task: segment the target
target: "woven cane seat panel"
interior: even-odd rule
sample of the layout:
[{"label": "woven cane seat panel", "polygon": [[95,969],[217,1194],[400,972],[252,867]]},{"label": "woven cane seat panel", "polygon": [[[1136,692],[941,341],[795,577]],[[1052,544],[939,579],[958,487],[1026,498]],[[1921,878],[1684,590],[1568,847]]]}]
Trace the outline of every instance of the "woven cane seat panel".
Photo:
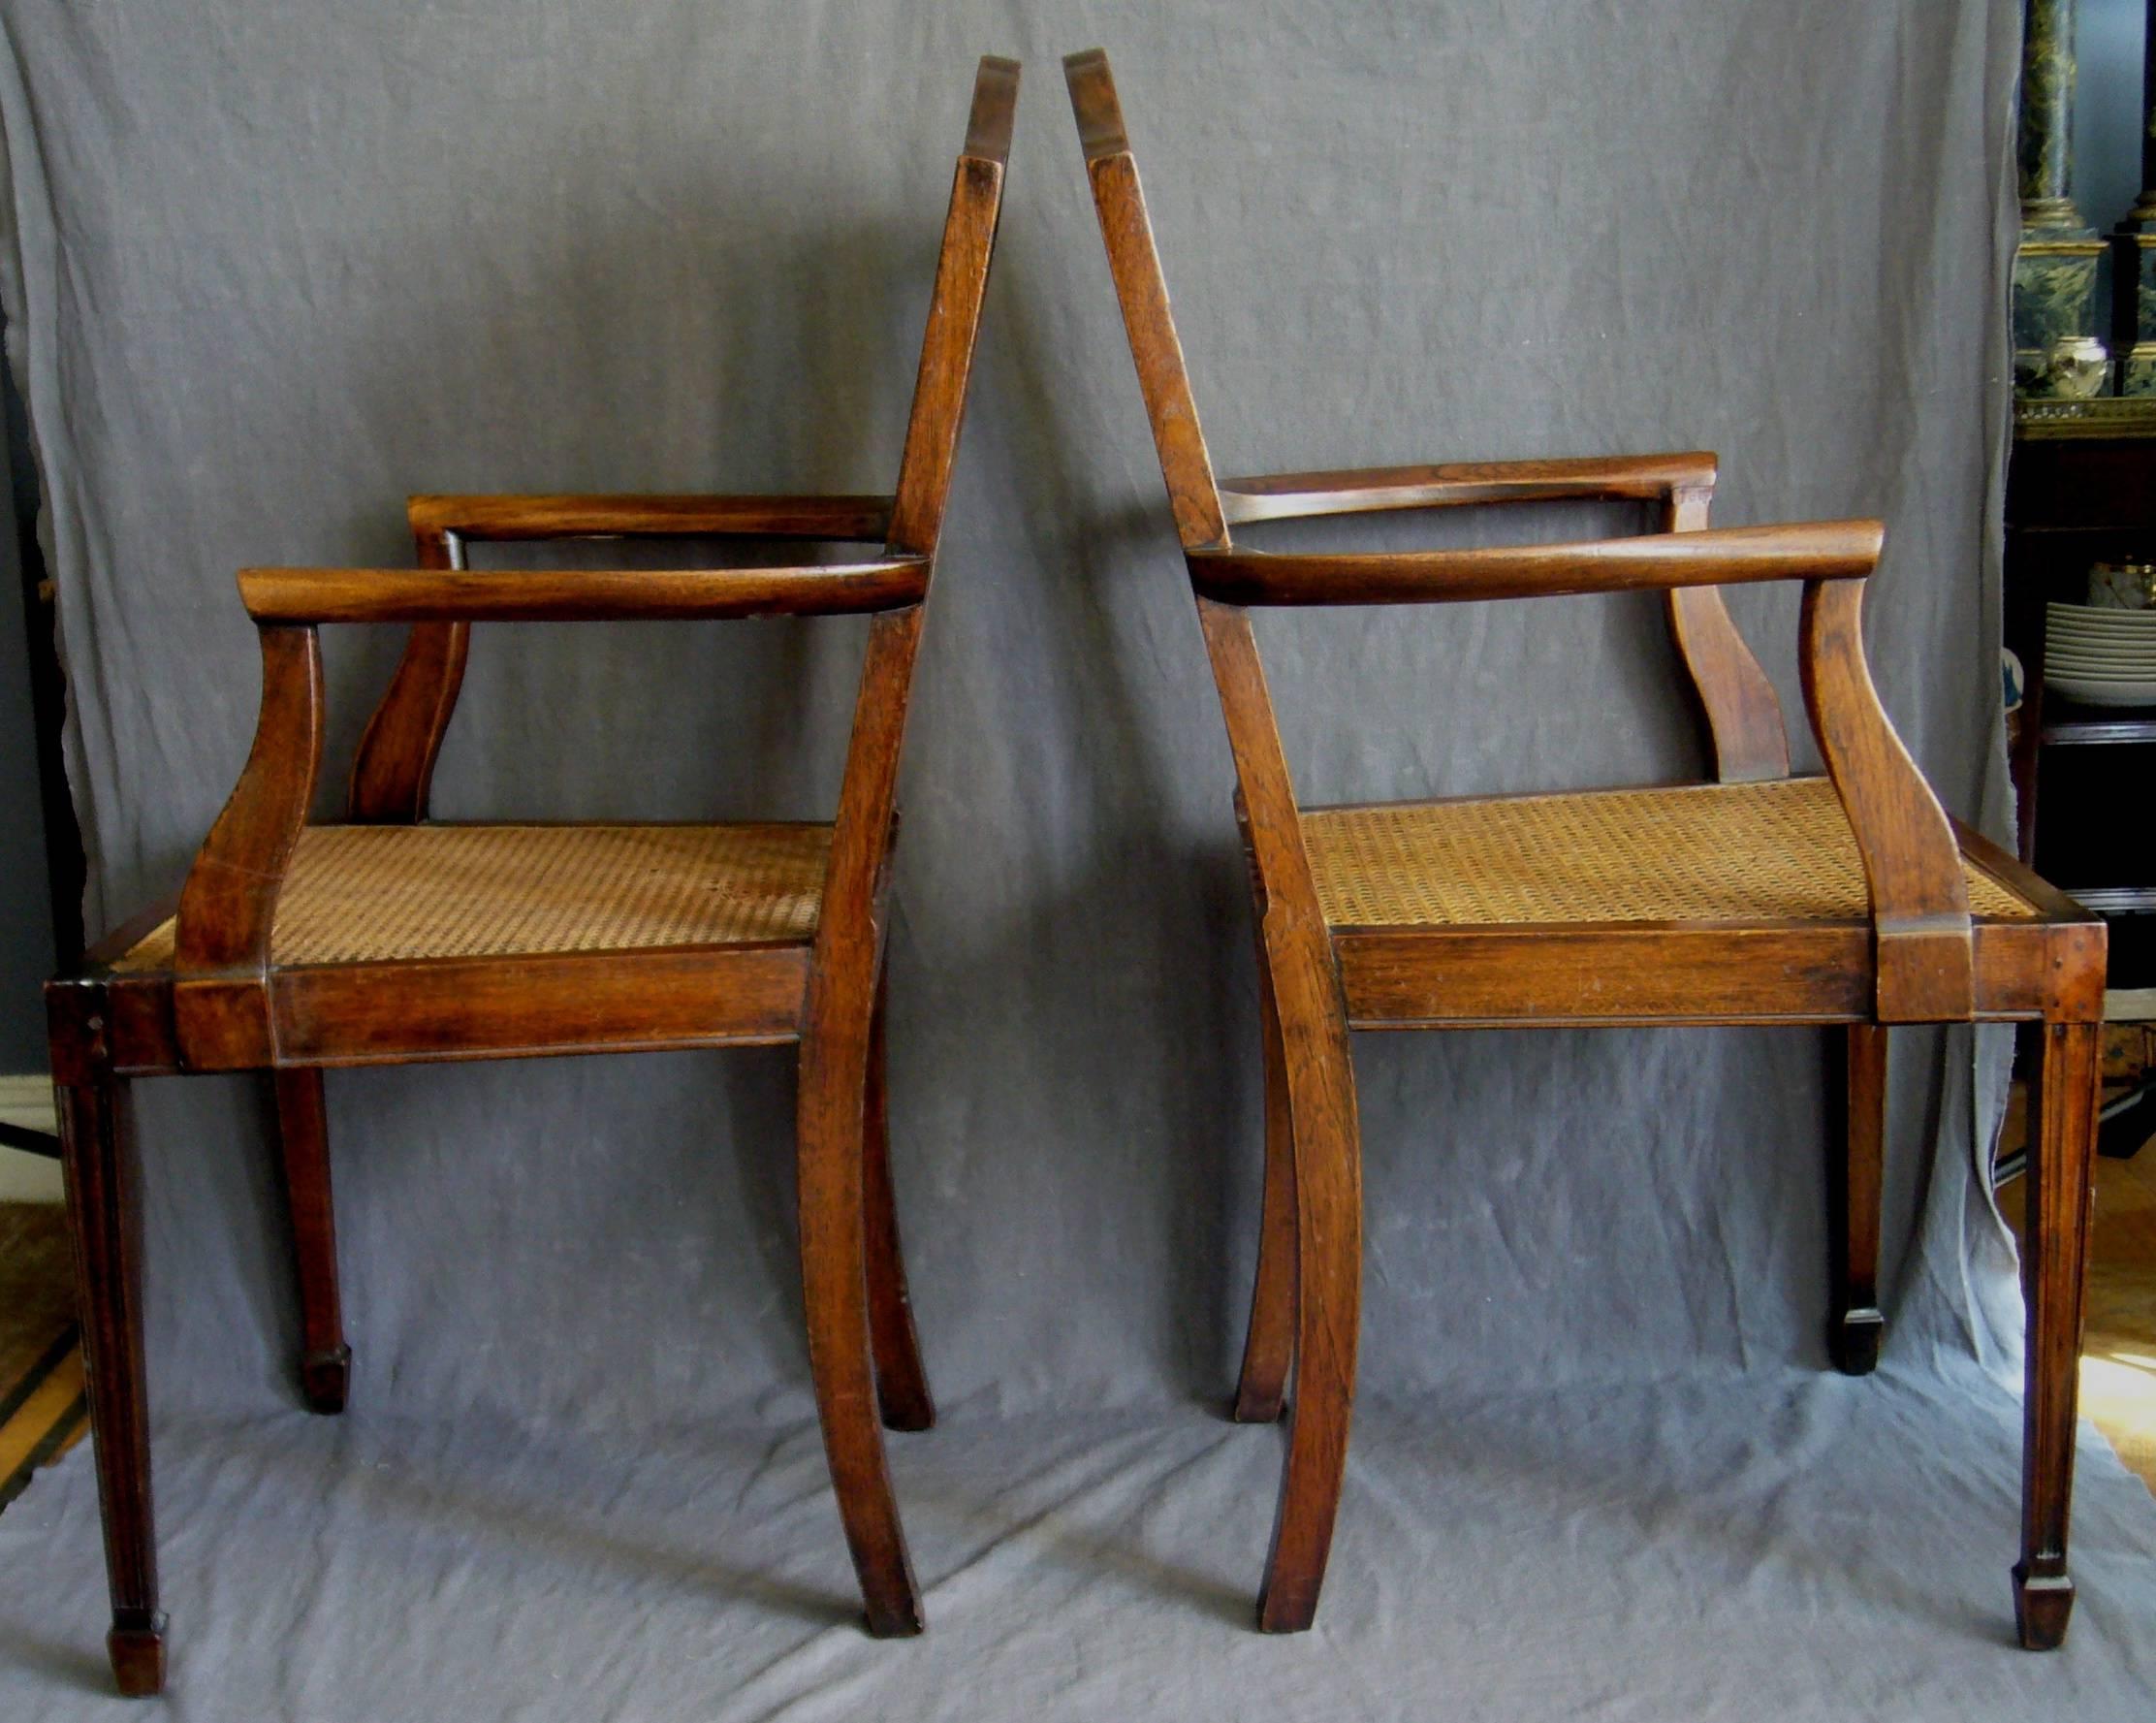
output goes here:
[{"label": "woven cane seat panel", "polygon": [[[1863,920],[1870,914],[1864,874],[1852,828],[1828,780],[1814,777],[1742,785],[1709,785],[1316,811],[1303,814],[1302,829],[1326,921],[1333,927],[1663,921]],[[1963,860],[1972,912],[1979,917],[2032,919],[2034,908]]]},{"label": "woven cane seat panel", "polygon": [[[281,894],[272,938],[272,962],[299,965],[713,945],[812,939],[817,925],[831,828],[821,825],[522,825],[314,826],[302,832]],[[170,920],[131,950],[118,968],[139,970],[168,967],[175,932]]]}]

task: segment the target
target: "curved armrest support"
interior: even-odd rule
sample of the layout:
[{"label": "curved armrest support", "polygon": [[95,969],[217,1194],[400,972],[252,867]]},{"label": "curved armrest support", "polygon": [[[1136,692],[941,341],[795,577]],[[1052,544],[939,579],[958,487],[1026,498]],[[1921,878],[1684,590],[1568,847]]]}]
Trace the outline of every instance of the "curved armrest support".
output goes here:
[{"label": "curved armrest support", "polygon": [[1811,723],[1863,857],[1876,931],[1876,1010],[1881,1023],[1967,1020],[1974,1015],[1972,927],[1960,850],[1947,816],[1884,712],[1871,678],[1861,640],[1862,579],[1815,579],[1806,584],[1801,622],[1803,689]]},{"label": "curved armrest support", "polygon": [[476,541],[518,541],[607,537],[745,537],[881,543],[886,535],[894,500],[888,495],[423,495],[409,497],[407,511],[415,536],[447,535]]},{"label": "curved armrest support", "polygon": [[242,601],[257,622],[416,622],[493,621],[711,620],[777,615],[851,614],[894,609],[919,602],[927,590],[930,561],[923,557],[894,557],[858,563],[775,568],[484,571],[424,569],[261,568],[243,570],[238,579]]},{"label": "curved armrest support", "polygon": [[[414,624],[394,676],[364,731],[354,760],[347,799],[348,817],[356,823],[415,823],[428,815],[432,774],[460,693],[469,651],[469,624],[457,622]],[[463,567],[463,543],[445,528],[423,526],[414,528],[416,559],[422,568],[444,570]]]},{"label": "curved armrest support", "polygon": [[1196,550],[1186,553],[1194,588],[1202,597],[1236,605],[1314,605],[1460,601],[1720,585],[1762,580],[1836,578],[1869,573],[1880,552],[1884,530],[1876,521],[1846,521],[1812,525],[1720,529],[1569,544],[1430,552],[1330,555],[1280,555],[1233,550]]},{"label": "curved armrest support", "polygon": [[[1790,767],[1786,726],[1778,694],[1734,622],[1720,590],[1713,587],[1671,588],[1664,596],[1665,619],[1673,642],[1686,668],[1701,713],[1717,779],[1724,782],[1761,782],[1789,777]],[[1662,503],[1660,525],[1665,532],[1692,532],[1707,530],[1712,490],[1680,485]]]},{"label": "curved armrest support", "polygon": [[1228,525],[1349,513],[1567,499],[1665,500],[1681,490],[1711,493],[1717,477],[1716,456],[1703,452],[1645,456],[1441,464],[1280,474],[1224,479],[1220,486]]},{"label": "curved armrest support", "polygon": [[236,788],[197,855],[180,895],[175,940],[174,1011],[181,1054],[193,1066],[224,1069],[271,1063],[268,1013],[261,1005],[277,900],[287,864],[305,822],[321,759],[324,701],[317,631],[309,625],[263,626],[263,693],[255,741]]}]

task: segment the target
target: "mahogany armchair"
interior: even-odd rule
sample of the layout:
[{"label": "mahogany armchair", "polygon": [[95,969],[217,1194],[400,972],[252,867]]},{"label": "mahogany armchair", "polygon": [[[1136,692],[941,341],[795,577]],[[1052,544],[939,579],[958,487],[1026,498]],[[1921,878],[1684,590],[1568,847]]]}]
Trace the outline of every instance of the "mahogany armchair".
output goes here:
[{"label": "mahogany armchair", "polygon": [[[1859,607],[1884,536],[1873,521],[1707,530],[1715,458],[1698,453],[1215,479],[1107,60],[1097,49],[1063,62],[1102,233],[1226,723],[1257,928],[1267,1143],[1259,1260],[1234,1417],[1277,1420],[1294,1375],[1286,1460],[1258,1614],[1263,1629],[1298,1632],[1314,1620],[1341,1493],[1355,1377],[1360,1288],[1360,1149],[1349,1030],[1697,1024],[1832,1025],[1846,1052],[1846,1130],[1831,1169],[1830,1355],[1850,1374],[1872,1369],[1883,1331],[1875,1286],[1889,1025],[2019,1019],[2039,1024],[2043,1050],[2033,1146],[2021,1559],[2013,1574],[2020,1642],[2036,1649],[2061,1643],[2074,1595],[2066,1555],[2105,948],[2103,924],[1944,813],[1881,709],[1863,653]],[[1709,732],[1715,782],[1613,791],[1328,808],[1297,803],[1249,620],[1251,607],[1449,601],[1658,590]],[[1233,543],[1231,528],[1265,520],[1553,498],[1633,499],[1648,505],[1660,531],[1614,541],[1399,554],[1263,554]],[[1802,686],[1826,776],[1792,776],[1775,691],[1733,625],[1717,587],[1760,580],[1802,581]]]},{"label": "mahogany armchair", "polygon": [[[877,1425],[924,1430],[935,1419],[909,1309],[890,1183],[883,1087],[885,896],[900,747],[1000,206],[1020,68],[984,57],[953,185],[897,487],[892,496],[417,496],[409,506],[420,566],[412,570],[251,569],[238,583],[263,650],[263,700],[253,752],[175,902],[130,920],[48,991],[112,1609],[109,1654],[124,1693],[157,1692],[164,1677],[146,1426],[138,1174],[127,1101],[132,1078],[205,1071],[270,1071],[297,1261],[305,1402],[323,1414],[343,1409],[350,1366],[338,1297],[323,1069],[390,1063],[780,1043],[797,1045],[800,1256],[814,1389],[841,1517],[874,1635],[917,1634],[922,1617]],[[518,826],[428,822],[428,781],[458,695],[471,623],[482,621],[715,620],[777,614],[872,618],[837,815],[830,824]],[[881,552],[850,562],[625,572],[463,570],[467,541],[618,537],[881,542]],[[411,623],[406,653],[359,747],[345,824],[309,822],[325,721],[318,627],[338,622]]]}]

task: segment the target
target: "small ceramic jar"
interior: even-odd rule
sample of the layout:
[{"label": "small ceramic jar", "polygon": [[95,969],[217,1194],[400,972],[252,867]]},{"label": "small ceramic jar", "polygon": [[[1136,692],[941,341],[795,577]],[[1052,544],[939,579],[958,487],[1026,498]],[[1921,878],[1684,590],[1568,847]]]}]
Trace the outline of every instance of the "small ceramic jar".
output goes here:
[{"label": "small ceramic jar", "polygon": [[2066,337],[2054,343],[2048,352],[2050,392],[2057,399],[2092,399],[2106,393],[2110,368],[2108,351],[2101,341],[2091,336]]}]

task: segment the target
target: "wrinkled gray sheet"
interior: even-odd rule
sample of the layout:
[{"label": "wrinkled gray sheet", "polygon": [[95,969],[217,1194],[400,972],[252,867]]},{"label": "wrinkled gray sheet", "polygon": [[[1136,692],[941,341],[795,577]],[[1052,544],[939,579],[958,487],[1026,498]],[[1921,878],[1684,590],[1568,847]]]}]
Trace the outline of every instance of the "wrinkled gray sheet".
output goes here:
[{"label": "wrinkled gray sheet", "polygon": [[[1712,446],[1728,523],[1877,512],[1892,526],[1868,630],[1888,708],[1955,812],[2001,821],[1995,598],[2015,7],[1910,0],[1819,4],[742,5],[4,3],[8,351],[30,403],[78,711],[71,758],[94,859],[93,924],[175,882],[245,753],[258,675],[230,575],[243,562],[400,560],[400,497],[418,489],[880,489],[888,486],[972,56],[1028,59],[1002,239],[909,743],[893,961],[894,1148],[918,1311],[945,1426],[893,1446],[934,1628],[915,1645],[862,1639],[807,1400],[791,1247],[789,1074],[776,1053],[333,1074],[331,1089],[357,1408],[337,1423],[294,1409],[289,1296],[253,1092],[225,1080],[144,1085],[155,1405],[178,1717],[1045,1716],[2145,1716],[2156,1509],[2093,1435],[2082,1452],[2076,1637],[2058,1659],[2009,1652],[2019,1311],[2011,1248],[1974,1172],[2004,1081],[1997,1037],[1896,1037],[1887,1370],[1864,1384],[1824,1375],[1820,1037],[1785,1031],[1390,1037],[1357,1048],[1370,1174],[1364,1410],[1319,1631],[1283,1643],[1248,1632],[1280,1437],[1221,1424],[1252,1251],[1259,1133],[1252,981],[1225,753],[1093,221],[1055,56],[1100,41],[1115,54],[1216,453],[1224,470]],[[486,632],[437,782],[444,814],[804,815],[829,805],[860,636],[842,622]],[[1644,781],[1701,764],[1652,602],[1582,601],[1266,621],[1288,749],[1312,799]],[[104,1691],[93,1489],[80,1455],[0,1518],[0,1717],[83,1715]],[[363,634],[329,642],[333,759],[346,753],[397,643]],[[1794,592],[1732,598],[1795,715]],[[1595,529],[1587,513],[1480,524],[1492,535]],[[1363,527],[1361,543],[1436,541],[1456,526]]]}]

